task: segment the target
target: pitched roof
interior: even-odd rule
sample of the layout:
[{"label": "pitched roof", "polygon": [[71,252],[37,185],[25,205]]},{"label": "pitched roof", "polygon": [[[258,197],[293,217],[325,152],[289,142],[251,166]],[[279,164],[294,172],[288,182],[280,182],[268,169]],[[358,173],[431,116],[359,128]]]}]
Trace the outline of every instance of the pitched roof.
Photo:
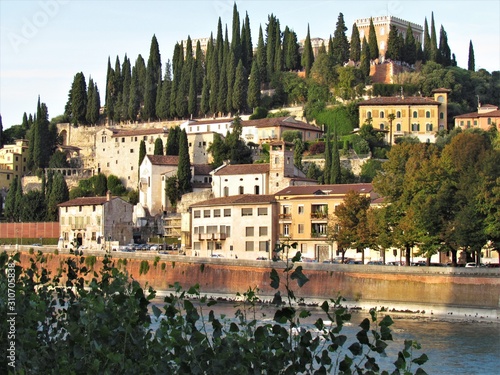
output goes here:
[{"label": "pitched roof", "polygon": [[432,99],[425,97],[403,97],[397,96],[399,97],[379,97],[368,99],[363,101],[358,104],[360,106],[366,106],[389,105],[440,105],[441,103]]},{"label": "pitched roof", "polygon": [[290,186],[281,190],[275,194],[275,196],[292,195],[344,195],[351,191],[355,191],[361,193],[373,193],[373,188],[372,184],[368,183],[360,183],[358,184],[344,184],[322,185],[312,185]]},{"label": "pitched roof", "polygon": [[197,175],[208,175],[213,169],[211,165],[209,164],[195,164],[194,167],[194,174]]},{"label": "pitched roof", "polygon": [[149,135],[162,134],[166,134],[168,133],[168,129],[164,128],[141,128],[139,129],[124,130],[118,129],[107,129],[112,131],[112,137],[137,136]]},{"label": "pitched roof", "polygon": [[246,194],[238,195],[216,198],[211,199],[193,204],[189,207],[201,207],[219,205],[237,205],[260,204],[271,203],[276,202],[274,195],[262,195]]},{"label": "pitched roof", "polygon": [[494,110],[492,111],[481,113],[476,112],[468,113],[460,115],[454,117],[455,119],[466,118],[473,118],[496,117],[500,117],[500,110]]},{"label": "pitched roof", "polygon": [[178,165],[179,161],[179,156],[169,155],[147,155],[146,157],[150,160],[151,164],[156,165]]},{"label": "pitched roof", "polygon": [[233,119],[234,118],[228,118],[224,119],[218,119],[202,120],[198,120],[192,119],[194,120],[188,120],[186,124],[189,126],[190,125],[194,125],[213,124],[219,124],[232,123]]},{"label": "pitched roof", "polygon": [[247,127],[252,126],[257,128],[274,127],[280,126],[283,127],[305,130],[320,132],[322,132],[322,130],[316,126],[297,120],[293,117],[289,116],[287,117],[267,118],[252,120],[242,121],[242,126]]},{"label": "pitched roof", "polygon": [[[100,197],[81,197],[77,198],[64,202],[61,203],[57,206],[61,207],[80,206],[98,205],[101,205],[107,202],[107,198],[106,196],[102,196]],[[115,199],[118,197],[111,197],[111,199]]]},{"label": "pitched roof", "polygon": [[239,164],[235,165],[226,165],[221,167],[215,171],[214,175],[220,176],[225,175],[232,175],[251,174],[268,173],[270,168],[269,164]]}]

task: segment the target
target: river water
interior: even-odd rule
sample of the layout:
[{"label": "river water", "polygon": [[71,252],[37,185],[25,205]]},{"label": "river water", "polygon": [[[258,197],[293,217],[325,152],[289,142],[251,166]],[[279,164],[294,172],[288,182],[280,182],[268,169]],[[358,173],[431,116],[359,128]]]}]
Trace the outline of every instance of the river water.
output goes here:
[{"label": "river water", "polygon": [[[387,313],[393,318],[394,323],[391,327],[394,341],[389,343],[387,359],[382,358],[378,360],[381,368],[392,372],[395,368],[392,364],[397,357],[397,353],[403,348],[405,339],[415,340],[421,344],[422,349],[413,354],[414,359],[424,353],[430,358],[422,367],[429,375],[495,375],[500,374],[500,321],[476,321],[457,318],[423,318],[415,315]],[[343,333],[350,337],[354,337],[359,330],[358,324],[365,318],[370,318],[367,310],[353,310],[351,322],[344,327]],[[204,306],[204,316],[212,309],[217,317],[224,315],[228,318],[234,317],[236,302],[219,302],[209,308]],[[313,328],[312,323],[319,317],[326,319],[325,315],[319,308],[311,307],[312,317],[301,322]],[[269,323],[272,318],[274,310],[270,306],[263,308],[267,313],[263,316],[259,309],[257,319]],[[158,307],[162,307],[162,299],[158,298],[154,302]],[[379,313],[380,320],[385,314]],[[417,366],[413,365],[412,370],[416,370]]]}]

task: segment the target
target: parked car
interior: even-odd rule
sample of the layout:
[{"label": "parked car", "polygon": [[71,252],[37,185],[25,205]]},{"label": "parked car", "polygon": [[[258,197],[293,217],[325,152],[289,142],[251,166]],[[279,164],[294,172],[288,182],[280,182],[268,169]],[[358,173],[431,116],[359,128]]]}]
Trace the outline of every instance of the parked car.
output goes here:
[{"label": "parked car", "polygon": [[366,263],[368,264],[366,265],[385,265],[383,261],[370,261]]},{"label": "parked car", "polygon": [[478,266],[475,262],[468,262],[470,263],[466,263],[465,267],[467,268],[480,267],[484,267],[486,266],[482,263],[481,262]]},{"label": "parked car", "polygon": [[268,258],[266,257],[261,256],[263,257],[257,257],[256,260],[268,260]]},{"label": "parked car", "polygon": [[212,254],[211,257],[216,258],[223,258],[224,256],[220,254]]}]

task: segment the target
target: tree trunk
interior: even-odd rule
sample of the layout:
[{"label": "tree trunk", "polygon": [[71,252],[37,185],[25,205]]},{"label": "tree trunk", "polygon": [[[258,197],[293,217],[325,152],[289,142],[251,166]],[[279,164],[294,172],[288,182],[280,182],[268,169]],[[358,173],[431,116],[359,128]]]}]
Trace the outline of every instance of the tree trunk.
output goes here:
[{"label": "tree trunk", "polygon": [[405,250],[405,266],[410,266],[411,264],[411,256],[410,252],[411,248],[409,245],[406,245]]}]

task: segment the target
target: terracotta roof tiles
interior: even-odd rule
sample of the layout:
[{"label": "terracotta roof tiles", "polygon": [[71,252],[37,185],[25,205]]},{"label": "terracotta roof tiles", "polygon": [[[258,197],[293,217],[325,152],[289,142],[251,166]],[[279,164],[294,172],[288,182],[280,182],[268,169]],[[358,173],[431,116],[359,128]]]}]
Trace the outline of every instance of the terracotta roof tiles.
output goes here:
[{"label": "terracotta roof tiles", "polygon": [[147,155],[147,157],[151,162],[154,165],[178,165],[179,161],[179,157],[178,156],[170,155]]},{"label": "terracotta roof tiles", "polygon": [[232,175],[251,174],[268,173],[270,168],[268,164],[239,164],[235,165],[227,165],[222,167],[213,174],[219,176],[224,175]]},{"label": "terracotta roof tiles", "polygon": [[401,97],[379,97],[368,99],[363,101],[358,104],[360,106],[367,106],[372,105],[370,106],[385,105],[440,105],[441,103],[432,99],[425,97]]},{"label": "terracotta roof tiles", "polygon": [[276,202],[274,195],[262,195],[245,194],[241,195],[237,195],[210,199],[205,201],[196,203],[189,207],[199,207],[219,205],[237,205],[260,204],[271,203]]}]

